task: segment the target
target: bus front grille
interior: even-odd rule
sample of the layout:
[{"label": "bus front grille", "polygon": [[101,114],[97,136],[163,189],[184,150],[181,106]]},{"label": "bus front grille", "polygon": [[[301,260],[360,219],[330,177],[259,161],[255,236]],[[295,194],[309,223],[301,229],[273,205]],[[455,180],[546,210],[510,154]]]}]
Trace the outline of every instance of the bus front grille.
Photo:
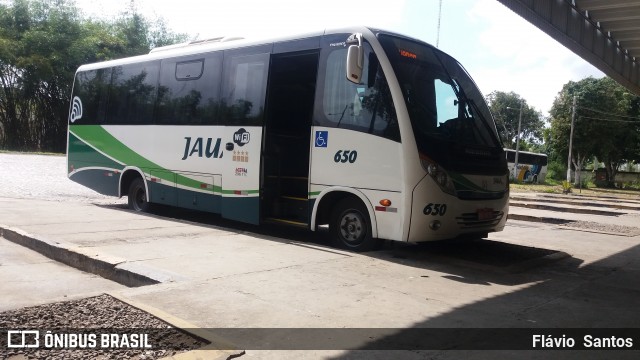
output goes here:
[{"label": "bus front grille", "polygon": [[489,213],[472,212],[474,213],[464,213],[457,217],[456,218],[458,224],[463,228],[490,228],[496,226],[500,222],[504,215],[504,211],[493,211]]}]

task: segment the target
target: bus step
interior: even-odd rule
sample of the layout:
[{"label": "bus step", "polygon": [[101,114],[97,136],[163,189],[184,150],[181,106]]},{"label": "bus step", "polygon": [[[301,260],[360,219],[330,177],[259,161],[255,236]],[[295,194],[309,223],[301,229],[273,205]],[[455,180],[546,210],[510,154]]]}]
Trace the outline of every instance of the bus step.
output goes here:
[{"label": "bus step", "polygon": [[288,219],[272,218],[265,218],[265,222],[277,223],[290,225],[294,226],[307,228],[309,224],[304,222],[297,221]]},{"label": "bus step", "polygon": [[294,196],[290,195],[280,195],[274,203],[269,214],[264,214],[275,218],[288,219],[294,221],[306,223],[308,221],[309,211],[308,199],[298,196]]},{"label": "bus step", "polygon": [[267,178],[272,179],[292,180],[307,181],[308,181],[308,177],[300,176],[284,176],[272,175],[268,175]]},{"label": "bus step", "polygon": [[308,201],[308,198],[299,197],[293,196],[283,195],[279,197],[282,199],[297,201]]}]

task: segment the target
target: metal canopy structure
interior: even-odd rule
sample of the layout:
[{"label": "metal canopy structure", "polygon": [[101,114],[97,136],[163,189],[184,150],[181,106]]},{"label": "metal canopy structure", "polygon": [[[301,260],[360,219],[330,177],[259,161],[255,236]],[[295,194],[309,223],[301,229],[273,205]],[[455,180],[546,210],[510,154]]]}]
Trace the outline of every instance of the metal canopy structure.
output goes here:
[{"label": "metal canopy structure", "polygon": [[640,96],[640,0],[497,0],[539,28],[613,79]]}]

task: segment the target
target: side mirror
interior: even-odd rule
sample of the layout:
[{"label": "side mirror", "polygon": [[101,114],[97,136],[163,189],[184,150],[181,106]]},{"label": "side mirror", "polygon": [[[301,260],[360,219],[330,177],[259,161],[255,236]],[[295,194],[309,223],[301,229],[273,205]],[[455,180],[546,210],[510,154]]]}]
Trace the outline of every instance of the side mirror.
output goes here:
[{"label": "side mirror", "polygon": [[346,76],[349,81],[358,84],[362,81],[364,58],[364,50],[362,44],[362,34],[357,33],[351,35],[347,40],[346,44],[353,44],[348,47],[347,59],[346,64]]}]

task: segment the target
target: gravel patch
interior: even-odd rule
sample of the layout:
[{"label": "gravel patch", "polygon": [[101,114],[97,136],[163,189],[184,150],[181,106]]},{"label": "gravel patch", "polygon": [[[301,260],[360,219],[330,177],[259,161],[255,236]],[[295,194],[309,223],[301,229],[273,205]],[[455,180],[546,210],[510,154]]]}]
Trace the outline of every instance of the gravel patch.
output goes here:
[{"label": "gravel patch", "polygon": [[[194,337],[173,327],[150,314],[105,294],[79,300],[54,303],[8,311],[0,313],[0,359],[143,359],[147,360],[173,356],[180,353],[196,349],[208,344],[205,340]],[[133,334],[147,334],[151,348],[136,349],[124,348],[117,349],[109,348],[101,348],[101,334],[114,334],[112,333],[125,334],[129,337]],[[61,345],[53,349],[45,348],[44,335],[48,329],[54,334],[78,334],[85,339],[81,344],[92,343],[86,338],[92,334],[97,336],[95,348],[78,349]],[[5,330],[38,330],[40,334],[39,338],[40,348],[7,348],[7,334]]]},{"label": "gravel patch", "polygon": [[640,228],[636,227],[620,225],[608,224],[592,222],[584,221],[575,221],[561,225],[563,227],[577,228],[577,230],[589,231],[593,231],[606,233],[610,233],[618,235],[629,236],[631,237],[640,235]]}]

